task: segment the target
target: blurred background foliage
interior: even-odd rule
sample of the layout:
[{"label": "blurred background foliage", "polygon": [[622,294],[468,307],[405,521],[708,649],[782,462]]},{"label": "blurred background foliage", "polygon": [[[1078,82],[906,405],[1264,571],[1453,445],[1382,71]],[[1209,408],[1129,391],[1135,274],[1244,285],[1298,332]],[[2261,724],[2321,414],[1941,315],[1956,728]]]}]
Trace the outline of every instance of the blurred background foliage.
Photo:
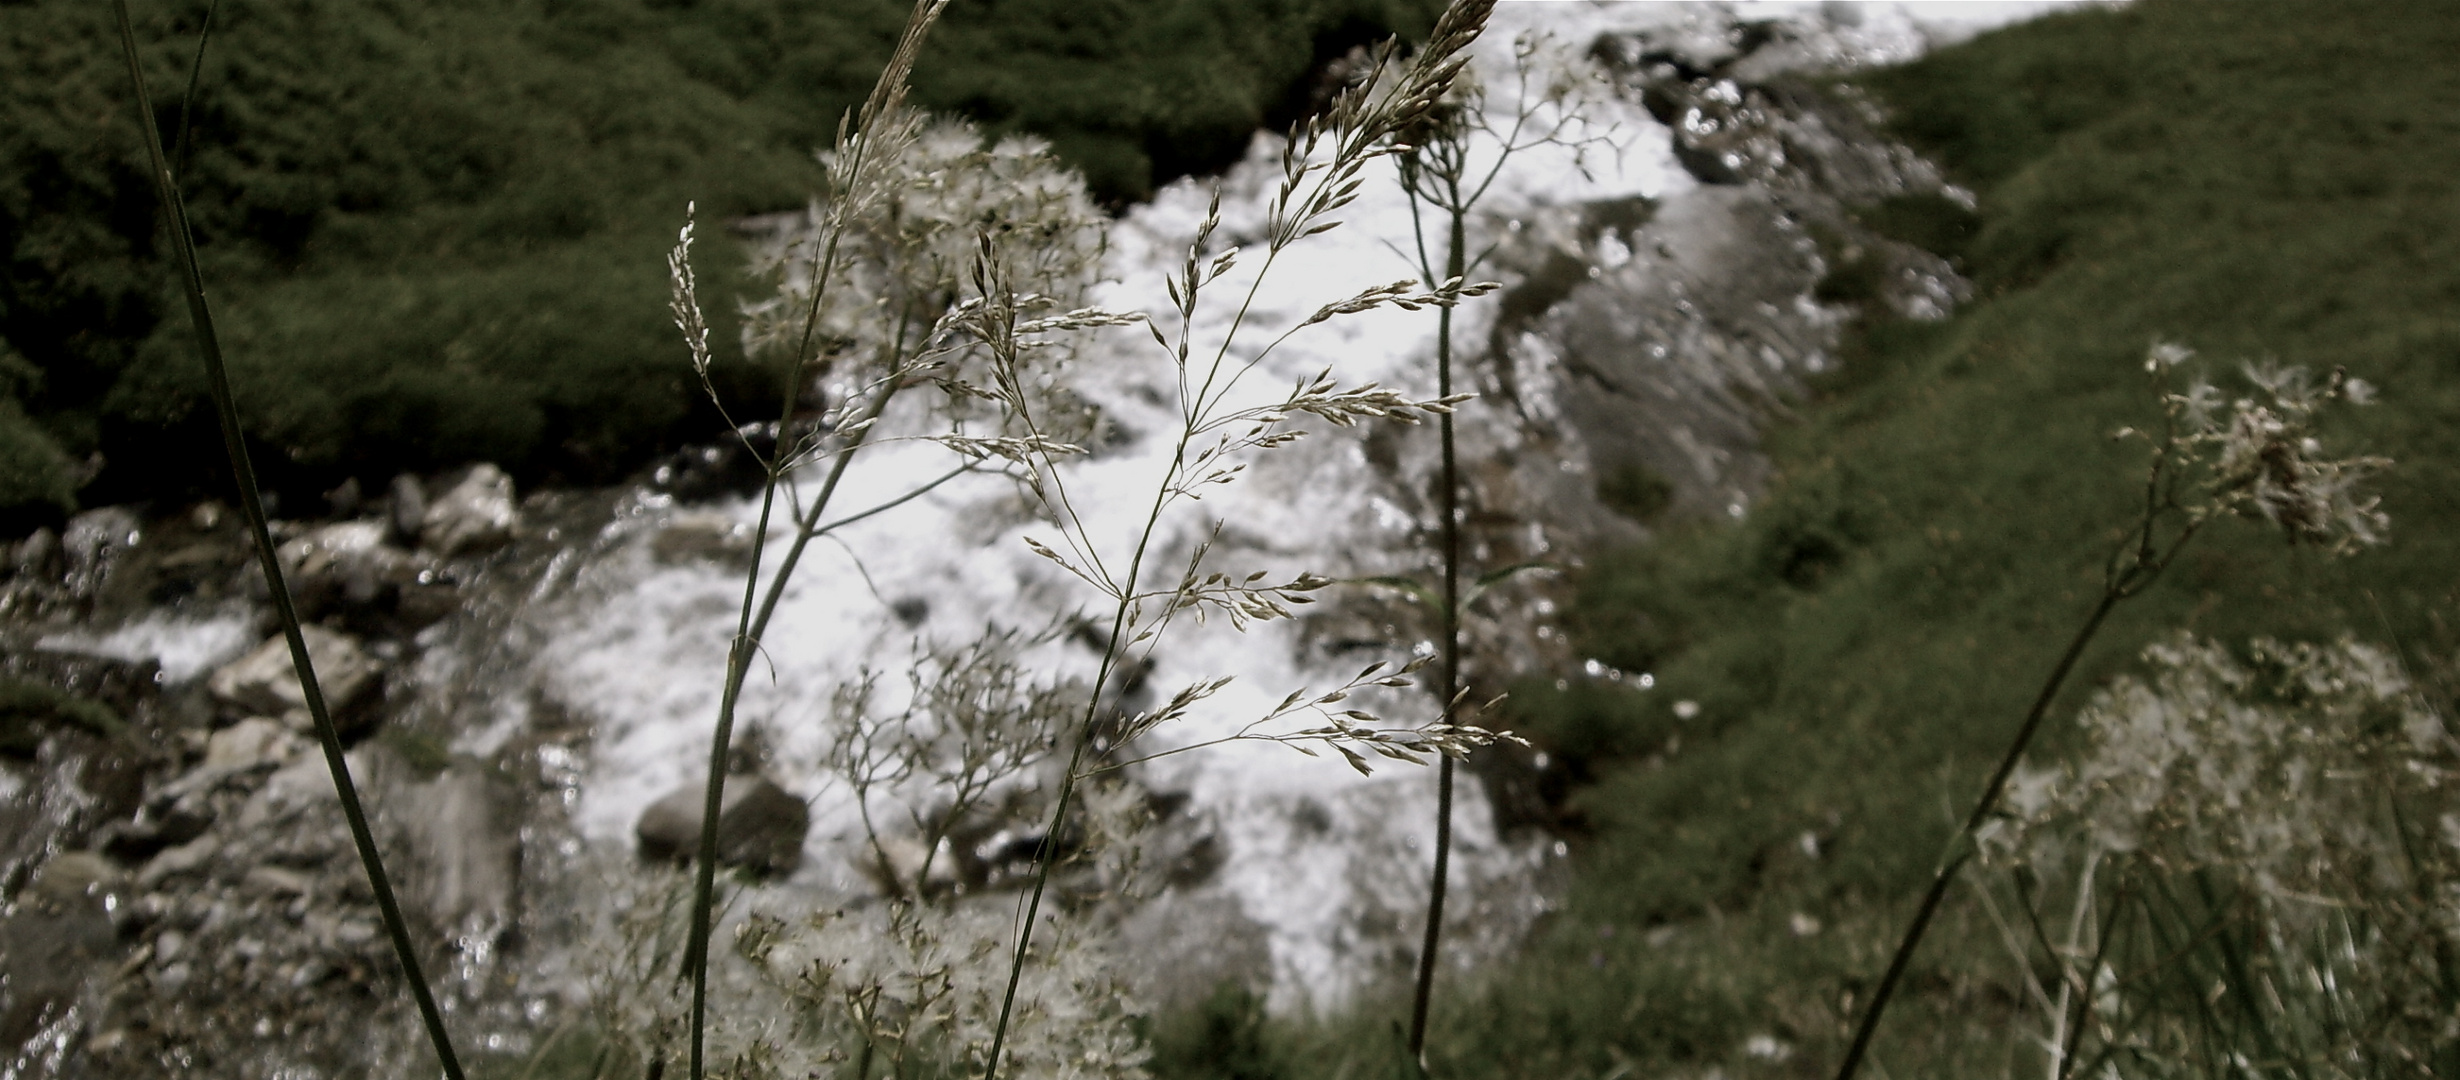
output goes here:
[{"label": "blurred background foliage", "polygon": [[[719,423],[691,383],[665,312],[662,256],[692,199],[710,222],[799,207],[821,183],[812,153],[868,90],[907,12],[903,0],[536,0],[524,3],[224,0],[204,60],[182,179],[249,430],[271,487],[306,496],[340,481],[494,459],[524,481],[606,482]],[[109,5],[43,0],[0,5],[0,532],[18,532],[77,507],[218,490],[210,417],[168,272]],[[1314,71],[1357,44],[1430,26],[1436,0],[957,0],[935,33],[916,79],[919,104],[1049,140],[1114,206],[1146,196],[1157,183],[1234,162],[1259,127],[1286,123],[1306,107]],[[156,109],[173,143],[205,1],[135,3]],[[700,258],[708,296],[736,292],[742,253],[719,228]],[[772,380],[738,363],[730,390],[774,402]],[[717,303],[717,340],[731,341],[730,304]]]}]

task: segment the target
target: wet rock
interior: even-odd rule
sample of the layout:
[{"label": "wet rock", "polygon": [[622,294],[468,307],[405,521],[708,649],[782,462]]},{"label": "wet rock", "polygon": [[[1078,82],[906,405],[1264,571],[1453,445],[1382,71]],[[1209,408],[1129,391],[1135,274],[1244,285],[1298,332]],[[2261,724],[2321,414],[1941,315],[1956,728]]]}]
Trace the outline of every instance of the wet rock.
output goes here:
[{"label": "wet rock", "polygon": [[12,564],[16,574],[30,578],[43,579],[54,578],[62,572],[63,557],[60,539],[50,528],[39,528],[15,545],[12,554]]},{"label": "wet rock", "polygon": [[387,544],[388,526],[381,522],[368,520],[344,522],[317,528],[280,546],[280,553],[294,593],[304,610],[321,611],[333,606],[367,607],[393,598],[404,585],[416,582],[421,566],[411,554]]},{"label": "wet rock", "polygon": [[421,520],[420,537],[423,546],[437,555],[448,557],[491,550],[511,542],[519,519],[511,480],[498,466],[482,463],[471,468],[462,479],[426,508]]},{"label": "wet rock", "polygon": [[308,874],[272,865],[259,865],[249,869],[243,880],[245,885],[254,890],[278,897],[308,895],[315,891],[315,880]]},{"label": "wet rock", "polygon": [[657,463],[650,473],[650,485],[688,504],[758,491],[767,474],[760,457],[746,448],[747,441],[757,446],[767,442],[757,424],[740,438],[680,450]]},{"label": "wet rock", "polygon": [[127,507],[105,507],[83,512],[71,518],[62,534],[61,546],[66,565],[65,583],[72,594],[82,599],[91,599],[99,593],[114,568],[141,539],[141,523],[136,514]]},{"label": "wet rock", "polygon": [[517,837],[503,824],[509,820],[504,799],[478,767],[457,764],[425,783],[408,784],[387,792],[385,813],[400,826],[412,858],[406,862],[407,892],[424,900],[425,914],[439,927],[452,934],[470,928],[502,928],[512,919],[519,859]]},{"label": "wet rock", "polygon": [[[305,811],[339,799],[328,764],[321,754],[304,755],[274,772],[246,802],[237,817],[237,825],[243,833],[266,823],[284,820]],[[347,753],[345,759],[356,784],[371,774],[365,746]]]},{"label": "wet rock", "polygon": [[[306,707],[285,637],[276,634],[246,656],[213,672],[207,686],[216,699],[252,713],[283,715]],[[301,628],[320,688],[338,724],[349,726],[344,718],[349,706],[374,685],[381,669],[352,636],[311,624]]]},{"label": "wet rock", "polygon": [[116,713],[104,705],[37,683],[0,676],[0,755],[33,759],[45,735],[60,728],[76,728],[107,737],[125,729]]},{"label": "wet rock", "polygon": [[345,478],[341,484],[325,493],[325,498],[333,516],[341,518],[352,517],[358,514],[364,498],[362,488],[356,477]]},{"label": "wet rock", "polygon": [[391,539],[407,544],[416,544],[419,540],[427,508],[424,489],[415,475],[404,473],[395,477],[388,490],[389,506],[386,521],[391,530]]},{"label": "wet rock", "polygon": [[697,561],[736,563],[748,558],[752,544],[752,530],[750,526],[718,513],[680,513],[650,540],[651,553],[659,562],[670,564]]},{"label": "wet rock", "polygon": [[209,737],[205,758],[200,768],[230,772],[277,766],[286,763],[307,749],[308,744],[280,720],[260,716],[248,718]]},{"label": "wet rock", "polygon": [[82,853],[59,856],[44,867],[0,926],[0,1004],[0,1045],[19,1047],[39,1031],[70,1016],[90,979],[106,976],[117,963],[119,947],[109,901],[120,880],[117,870],[99,856]]},{"label": "wet rock", "polygon": [[209,834],[180,845],[164,849],[147,862],[137,876],[137,883],[141,888],[152,889],[169,880],[193,873],[209,865],[220,852],[223,845],[219,839]]},{"label": "wet rock", "polygon": [[[799,861],[802,845],[809,826],[809,811],[804,801],[761,777],[731,777],[725,787],[718,825],[718,856],[721,863],[775,873],[789,872]],[[706,789],[696,782],[677,789],[650,805],[635,828],[642,855],[649,859],[690,861],[699,843]]]}]

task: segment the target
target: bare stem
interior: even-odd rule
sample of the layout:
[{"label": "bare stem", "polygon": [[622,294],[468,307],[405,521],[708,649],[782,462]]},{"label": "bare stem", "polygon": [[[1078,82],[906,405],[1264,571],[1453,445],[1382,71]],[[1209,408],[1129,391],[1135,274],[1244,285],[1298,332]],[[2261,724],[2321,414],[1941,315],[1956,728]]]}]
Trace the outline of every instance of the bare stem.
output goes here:
[{"label": "bare stem", "polygon": [[[761,563],[778,492],[786,484],[795,456],[787,448],[801,384],[848,215],[845,200],[855,197],[883,118],[898,111],[919,46],[948,0],[917,0],[896,47],[863,108],[845,180],[836,193],[839,204],[824,246],[813,254],[810,302],[796,351],[787,366],[776,449],[769,461],[736,634],[730,645],[725,684],[712,737],[695,876],[690,938],[683,963],[691,982],[689,1080],[703,1080],[706,1025],[708,943],[713,927],[717,839],[733,728],[742,686],[770,619],[801,556],[817,532],[819,520],[844,473],[872,426],[902,383],[901,373],[892,370],[840,451],[821,492],[797,519],[796,538],[774,573],[755,612],[754,596],[761,574]],[[901,364],[902,331],[889,363]],[[844,148],[849,133],[841,123],[838,144]]]},{"label": "bare stem", "polygon": [[337,730],[315,675],[296,608],[281,571],[205,294],[182,196],[164,153],[126,1],[114,0],[114,8],[158,199],[171,238],[199,354],[206,369],[225,448],[239,492],[239,499],[285,638],[299,682],[354,842],[397,958],[402,965],[428,1035],[448,1080],[462,1080],[462,1070],[423,972],[351,776]]},{"label": "bare stem", "polygon": [[[1444,724],[1453,722],[1452,709],[1461,689],[1460,586],[1461,545],[1459,495],[1454,416],[1448,411],[1439,416],[1441,450],[1440,505],[1443,553],[1441,679]],[[1407,1051],[1422,1076],[1425,1072],[1424,1044],[1444,908],[1447,896],[1456,762],[1447,754],[1439,760],[1435,847],[1421,950],[1415,978]],[[1467,204],[1462,201],[1457,167],[1438,178],[1448,186],[1442,207],[1449,215],[1446,280],[1461,278],[1465,262]],[[1437,349],[1438,397],[1452,396],[1452,349],[1453,307],[1439,308]]]},{"label": "bare stem", "polygon": [[2114,586],[2106,589],[2056,664],[1971,813],[1951,843],[1951,855],[1938,866],[1914,918],[1902,938],[1881,981],[1864,1012],[1837,1075],[1837,1080],[1851,1080],[1858,1070],[1881,1018],[1910,960],[1951,884],[1973,854],[1973,837],[1995,807],[2007,781],[2032,740],[2057,693],[2090,641],[2095,637],[2110,611],[2127,593]]}]

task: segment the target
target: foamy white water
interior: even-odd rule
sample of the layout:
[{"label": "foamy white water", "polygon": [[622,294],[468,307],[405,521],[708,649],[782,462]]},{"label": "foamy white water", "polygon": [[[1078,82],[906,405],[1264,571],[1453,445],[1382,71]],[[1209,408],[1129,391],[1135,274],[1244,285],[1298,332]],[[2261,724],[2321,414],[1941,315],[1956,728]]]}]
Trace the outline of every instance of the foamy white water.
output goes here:
[{"label": "foamy white water", "polygon": [[[958,644],[991,627],[1034,630],[1083,614],[1106,619],[1098,594],[1026,548],[1028,535],[1059,546],[1056,531],[1030,514],[1009,480],[969,475],[814,545],[778,612],[740,711],[771,747],[770,775],[812,803],[814,821],[798,883],[851,894],[867,888],[855,869],[862,833],[850,793],[822,766],[832,690],[871,669],[893,695],[921,640]],[[1334,1004],[1375,968],[1358,956],[1404,948],[1423,898],[1434,807],[1432,772],[1395,764],[1370,776],[1278,746],[1241,743],[1198,750],[1141,765],[1145,785],[1190,796],[1190,816],[1215,828],[1223,863],[1209,884],[1266,935],[1276,1005]],[[596,733],[573,814],[585,837],[620,845],[649,801],[698,778],[743,586],[739,572],[704,563],[665,565],[649,556],[646,539],[673,510],[638,497],[575,572],[576,589],[549,621],[535,668],[546,690],[595,724]],[[1147,584],[1174,573],[1194,544],[1223,522],[1208,569],[1346,575],[1388,572],[1421,528],[1382,494],[1354,433],[1322,430],[1295,447],[1271,452],[1239,482],[1172,512]],[[1127,435],[1123,444],[1065,467],[1067,490],[1106,558],[1122,566],[1169,461],[1175,429],[1175,368],[1139,327],[1096,340],[1075,361],[1082,391]],[[1154,692],[1226,676],[1235,681],[1186,720],[1151,736],[1147,752],[1229,736],[1299,686],[1336,686],[1371,658],[1405,660],[1413,642],[1397,641],[1383,654],[1311,652],[1290,622],[1235,632],[1218,623],[1177,625],[1154,655]],[[1691,188],[1660,127],[1635,104],[1602,98],[1554,144],[1513,156],[1482,205],[1481,228],[1508,228],[1542,208],[1639,195],[1658,199]],[[1412,218],[1388,165],[1379,164],[1340,228],[1299,243],[1271,267],[1231,354],[1234,368],[1321,303],[1414,275]],[[1259,360],[1238,391],[1257,401],[1329,366],[1345,384],[1374,381],[1432,397],[1433,314],[1389,311],[1316,325]],[[1576,69],[1580,52],[1599,31],[1674,23],[1700,14],[1688,4],[1506,4],[1476,51],[1494,125],[1508,128],[1520,103],[1511,42],[1522,32],[1549,34],[1533,83]],[[1116,223],[1098,303],[1109,308],[1169,312],[1164,284],[1204,215],[1212,183],[1182,180]],[[1463,782],[1456,811],[1455,888],[1515,929],[1543,907],[1536,873],[1548,855],[1541,838],[1500,837],[1476,783]],[[1264,203],[1279,180],[1277,139],[1260,135],[1246,161],[1220,179],[1224,221],[1208,257],[1232,243],[1249,245],[1246,264],[1208,289],[1196,341],[1220,343],[1238,298],[1261,269]],[[1899,5],[1829,5],[1837,60],[1906,58],[1937,38],[1936,16]],[[833,517],[889,501],[954,464],[945,449],[911,441],[866,449],[837,495]],[[1062,639],[1035,648],[1028,660],[1054,677],[1090,678],[1092,652]],[[1422,722],[1434,707],[1424,694],[1387,694],[1374,706],[1394,720]],[[1461,340],[1478,341],[1493,315],[1491,298],[1461,308]],[[2001,4],[1963,19],[2017,17],[2053,5]],[[758,507],[738,500],[715,509],[748,528]],[[1743,4],[1779,16],[1811,5]]]}]

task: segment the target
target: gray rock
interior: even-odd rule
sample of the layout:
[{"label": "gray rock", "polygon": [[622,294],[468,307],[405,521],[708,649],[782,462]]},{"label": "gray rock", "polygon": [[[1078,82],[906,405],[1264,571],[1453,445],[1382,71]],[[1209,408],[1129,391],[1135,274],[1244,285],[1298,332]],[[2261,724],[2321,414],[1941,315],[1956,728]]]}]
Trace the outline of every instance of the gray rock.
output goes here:
[{"label": "gray rock", "polygon": [[732,564],[747,560],[752,547],[752,528],[722,514],[702,512],[678,514],[652,537],[650,545],[653,556],[660,562],[670,564],[694,561],[711,561]]},{"label": "gray rock", "polygon": [[390,502],[388,523],[393,531],[393,538],[406,543],[416,543],[422,531],[427,505],[424,489],[415,475],[404,473],[394,478],[389,489]]},{"label": "gray rock", "polygon": [[314,880],[311,876],[297,871],[269,865],[260,865],[250,869],[244,879],[245,884],[255,890],[276,896],[307,895],[314,891]]},{"label": "gray rock", "polygon": [[420,535],[423,546],[438,555],[446,557],[489,550],[511,542],[519,519],[511,480],[500,468],[483,462],[473,467],[461,480],[427,507],[421,521]]},{"label": "gray rock", "polygon": [[[799,861],[803,841],[809,827],[808,805],[763,777],[731,777],[724,790],[718,826],[718,862],[774,873],[789,872]],[[694,782],[677,789],[652,804],[643,814],[636,829],[642,855],[650,859],[690,861],[699,843],[706,788]]]},{"label": "gray rock", "polygon": [[[306,707],[285,638],[276,634],[246,656],[213,672],[207,686],[215,698],[253,713],[281,715]],[[349,705],[374,684],[380,669],[351,636],[313,624],[301,627],[316,676],[337,724],[344,724],[343,714]]]},{"label": "gray rock", "polygon": [[321,527],[281,545],[280,554],[293,589],[307,606],[318,607],[331,601],[361,607],[376,601],[387,591],[416,580],[421,566],[411,554],[387,544],[388,526],[376,520],[342,522]]},{"label": "gray rock", "polygon": [[221,849],[220,840],[209,834],[181,845],[165,849],[154,856],[139,873],[137,880],[140,887],[149,889],[168,879],[196,871],[211,862]]},{"label": "gray rock", "polygon": [[407,892],[424,900],[427,917],[448,933],[507,926],[513,918],[519,849],[504,802],[480,768],[459,763],[427,782],[404,785],[387,793],[387,816],[399,824],[412,857],[407,864]]},{"label": "gray rock", "polygon": [[48,526],[36,530],[15,546],[13,555],[16,573],[27,577],[49,579],[59,575],[62,557],[60,539]]},{"label": "gray rock", "polygon": [[73,593],[84,598],[95,595],[116,564],[141,538],[141,523],[136,514],[126,507],[103,507],[79,513],[70,519],[63,531],[61,545],[67,564],[66,582]]},{"label": "gray rock", "polygon": [[223,771],[240,771],[284,764],[307,749],[307,744],[279,720],[259,716],[246,719],[231,727],[215,732],[209,737],[205,757],[200,768]]},{"label": "gray rock", "polygon": [[73,1010],[89,979],[108,976],[121,950],[105,896],[116,888],[120,875],[101,857],[80,853],[57,857],[44,867],[0,925],[0,998],[0,1037],[11,1049],[22,1045],[45,1026],[65,1018]]},{"label": "gray rock", "polygon": [[[236,822],[241,830],[248,831],[268,823],[283,820],[298,812],[338,800],[338,794],[327,763],[322,754],[305,754],[273,773],[241,809]],[[371,773],[368,746],[364,745],[346,754],[346,762],[356,782],[364,781]]]}]

